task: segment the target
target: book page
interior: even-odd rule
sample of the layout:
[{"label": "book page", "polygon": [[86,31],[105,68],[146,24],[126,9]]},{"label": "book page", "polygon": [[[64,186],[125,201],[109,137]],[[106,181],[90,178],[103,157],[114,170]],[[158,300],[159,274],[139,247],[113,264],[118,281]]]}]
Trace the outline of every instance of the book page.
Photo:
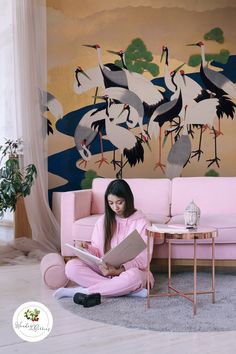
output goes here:
[{"label": "book page", "polygon": [[82,260],[86,263],[90,264],[94,264],[99,265],[103,264],[103,260],[100,258],[95,256],[90,253],[86,249],[79,247],[80,246],[75,247],[67,243],[65,243],[66,246],[72,249],[75,255],[76,255]]},{"label": "book page", "polygon": [[103,256],[102,259],[104,262],[114,266],[114,267],[118,267],[123,264],[133,259],[146,248],[146,244],[140,235],[137,230],[135,230],[131,233],[114,248],[112,249]]}]

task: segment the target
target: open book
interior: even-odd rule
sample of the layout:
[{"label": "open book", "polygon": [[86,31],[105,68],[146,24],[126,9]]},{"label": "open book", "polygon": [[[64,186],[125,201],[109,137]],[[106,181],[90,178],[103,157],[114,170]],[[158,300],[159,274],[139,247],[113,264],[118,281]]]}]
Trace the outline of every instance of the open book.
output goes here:
[{"label": "open book", "polygon": [[77,255],[80,259],[86,263],[96,265],[98,266],[104,263],[110,264],[115,267],[118,267],[134,258],[146,248],[146,244],[140,235],[137,230],[135,230],[131,233],[124,239],[117,246],[110,250],[101,258],[97,257],[93,255],[87,250],[83,248],[79,247],[75,247],[67,243],[65,245],[72,249],[75,255]]}]

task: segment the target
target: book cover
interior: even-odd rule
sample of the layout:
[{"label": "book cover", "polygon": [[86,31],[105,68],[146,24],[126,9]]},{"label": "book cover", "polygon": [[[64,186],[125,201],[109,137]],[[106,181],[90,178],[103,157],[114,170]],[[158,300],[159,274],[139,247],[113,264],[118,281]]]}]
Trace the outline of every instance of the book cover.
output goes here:
[{"label": "book cover", "polygon": [[97,257],[93,255],[87,250],[83,248],[79,247],[75,247],[67,243],[65,245],[73,250],[74,254],[78,256],[81,260],[89,264],[93,264],[98,266],[102,264],[102,263],[106,263],[111,265],[115,267],[118,267],[127,262],[133,259],[146,248],[146,244],[137,230],[135,230],[132,232],[115,247],[110,250],[101,258]]}]

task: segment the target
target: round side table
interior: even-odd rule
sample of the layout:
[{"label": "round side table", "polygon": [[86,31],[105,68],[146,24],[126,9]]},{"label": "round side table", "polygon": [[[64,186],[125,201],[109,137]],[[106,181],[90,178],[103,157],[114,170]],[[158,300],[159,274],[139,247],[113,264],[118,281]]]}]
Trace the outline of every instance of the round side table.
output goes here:
[{"label": "round side table", "polygon": [[[209,227],[200,227],[196,229],[186,229],[184,225],[181,227],[176,227],[169,225],[152,225],[146,229],[147,241],[147,261],[148,265],[147,280],[147,287],[148,292],[147,301],[147,307],[150,308],[150,297],[155,296],[181,296],[187,299],[193,303],[193,312],[195,316],[197,309],[197,294],[212,294],[212,303],[216,302],[215,301],[215,239],[217,236],[217,229]],[[192,292],[187,292],[181,291],[176,288],[172,286],[171,267],[171,243],[177,240],[193,240],[194,254],[193,259],[194,263],[193,268],[193,272],[194,284]],[[163,293],[150,295],[150,274],[149,276],[150,268],[150,251],[149,247],[150,243],[150,237],[165,239],[168,243],[168,293]],[[211,289],[208,291],[197,291],[197,240],[201,239],[211,239],[212,243],[212,280]]]}]

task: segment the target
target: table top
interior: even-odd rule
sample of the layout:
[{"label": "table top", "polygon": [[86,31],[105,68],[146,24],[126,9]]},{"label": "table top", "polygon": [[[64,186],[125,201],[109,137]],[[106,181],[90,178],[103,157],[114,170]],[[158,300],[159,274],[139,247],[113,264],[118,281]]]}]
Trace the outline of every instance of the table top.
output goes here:
[{"label": "table top", "polygon": [[185,225],[175,225],[157,224],[153,224],[146,229],[146,233],[148,236],[155,237],[162,239],[183,239],[187,240],[198,239],[206,239],[213,238],[217,237],[217,229],[216,229],[212,227],[199,227],[195,229],[186,229]]}]

